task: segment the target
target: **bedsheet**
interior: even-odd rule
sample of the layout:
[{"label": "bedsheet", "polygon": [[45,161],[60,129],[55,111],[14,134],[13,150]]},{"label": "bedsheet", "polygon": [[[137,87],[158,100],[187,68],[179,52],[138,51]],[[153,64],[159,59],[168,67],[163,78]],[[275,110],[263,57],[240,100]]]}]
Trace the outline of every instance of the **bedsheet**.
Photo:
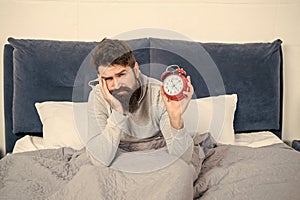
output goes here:
[{"label": "bedsheet", "polygon": [[[0,199],[51,199],[55,200],[62,199],[96,199],[100,200],[115,199],[192,199],[192,193],[193,172],[192,167],[188,165],[183,161],[179,159],[163,168],[152,171],[148,169],[143,172],[133,173],[106,167],[98,163],[92,162],[84,149],[78,151],[68,148],[63,148],[59,149],[51,149],[12,154],[7,156],[1,160],[0,165]],[[164,157],[156,157],[156,159],[161,159]]]},{"label": "bedsheet", "polygon": [[282,143],[256,148],[247,147],[241,146],[227,145],[218,146],[214,151],[213,155],[206,159],[202,166],[200,175],[196,182],[197,188],[196,194],[200,195],[196,199],[206,200],[217,199],[236,199],[251,200],[255,199],[268,200],[280,200],[284,199],[295,200],[299,199],[300,193],[299,187],[300,181],[300,153],[294,150],[286,144]]},{"label": "bedsheet", "polygon": [[[192,161],[189,165],[180,159],[176,159],[160,168],[151,168],[151,163],[157,163],[166,159],[172,159],[170,155],[165,152],[163,148],[158,154],[124,154],[123,159],[116,160],[117,166],[109,168],[105,167],[89,158],[85,150],[74,150],[69,148],[51,149],[12,154],[5,157],[0,161],[0,199],[19,199],[21,193],[23,199],[147,199],[229,199],[292,199],[299,199],[300,192],[299,188],[300,180],[300,153],[283,143],[276,144],[255,148],[233,145],[217,145],[208,133],[196,141],[194,137],[195,148]],[[130,168],[129,162],[134,167],[139,166],[140,171],[136,173],[116,168],[124,163]],[[128,161],[131,155],[138,158]]]},{"label": "bedsheet", "polygon": [[[281,140],[273,133],[269,131],[261,131],[259,132],[245,133],[235,134],[235,141],[234,145],[243,146],[256,147],[260,147],[274,144],[278,143],[282,143],[282,140]],[[45,149],[44,145],[43,144],[43,138],[38,136],[32,136],[26,135],[17,141],[13,150],[13,153],[17,153],[36,150]]]},{"label": "bedsheet", "polygon": [[275,144],[282,143],[284,142],[280,139],[273,133],[269,131],[258,131],[260,132],[243,133],[235,134],[235,140],[234,145],[243,146],[254,147],[261,147],[270,145]]},{"label": "bedsheet", "polygon": [[[192,163],[188,163],[178,158],[167,153],[167,149],[164,147],[157,150],[142,150],[142,148],[149,143],[141,144],[137,149],[142,151],[130,152],[126,152],[120,149],[113,163],[110,167],[103,166],[99,161],[92,158],[86,149],[76,150],[70,148],[48,149],[31,151],[7,155],[0,162],[0,188],[1,198],[6,199],[19,199],[21,195],[23,199],[104,199],[169,199],[193,199],[193,182],[197,177],[204,159],[208,148],[212,148],[215,144],[210,134],[197,135],[194,139],[195,144]],[[204,150],[201,145],[205,146]]]}]

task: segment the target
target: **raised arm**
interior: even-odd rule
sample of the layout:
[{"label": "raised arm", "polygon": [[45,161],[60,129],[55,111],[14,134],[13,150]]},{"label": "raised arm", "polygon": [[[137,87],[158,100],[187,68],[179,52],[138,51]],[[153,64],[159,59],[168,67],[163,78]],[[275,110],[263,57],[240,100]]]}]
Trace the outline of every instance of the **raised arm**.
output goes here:
[{"label": "raised arm", "polygon": [[188,84],[189,90],[186,92],[184,92],[185,98],[179,101],[170,100],[162,91],[161,94],[166,108],[166,112],[162,116],[160,124],[162,132],[165,138],[167,145],[169,153],[183,158],[184,160],[188,162],[191,160],[193,147],[193,142],[192,138],[189,134],[184,127],[184,122],[182,116],[186,109],[192,97],[194,90],[189,77],[187,77],[189,81]]},{"label": "raised arm", "polygon": [[[99,88],[94,88],[91,92],[89,96],[88,105],[88,141],[86,147],[90,154],[95,159],[99,161],[106,166],[109,166],[113,160],[116,154],[119,144],[121,136],[122,131],[126,131],[126,125],[127,117],[121,114],[114,109],[110,109],[103,97],[103,96]],[[98,85],[93,87],[100,87]]]}]

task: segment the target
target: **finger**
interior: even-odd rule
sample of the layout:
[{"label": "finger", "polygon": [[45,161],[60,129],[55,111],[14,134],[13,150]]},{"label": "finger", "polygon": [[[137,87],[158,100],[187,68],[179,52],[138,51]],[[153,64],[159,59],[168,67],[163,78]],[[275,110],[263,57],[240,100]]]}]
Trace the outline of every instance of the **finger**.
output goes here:
[{"label": "finger", "polygon": [[107,87],[106,81],[103,79],[101,79],[101,83],[100,88],[104,98],[109,104],[111,104],[113,100],[112,96]]},{"label": "finger", "polygon": [[187,78],[189,82],[190,83],[191,83],[191,79],[190,76],[187,76]]},{"label": "finger", "polygon": [[100,88],[103,94],[106,95],[105,88],[106,87],[105,82],[102,78],[100,81],[100,85],[99,83],[100,87]]},{"label": "finger", "polygon": [[192,82],[188,82],[187,85],[189,89],[188,91],[192,93],[194,92],[194,89],[192,84],[190,83]]},{"label": "finger", "polygon": [[188,85],[190,90],[189,91],[190,93],[194,93],[194,88],[192,84],[190,84]]},{"label": "finger", "polygon": [[109,91],[107,87],[106,81],[103,79],[102,80],[102,87],[105,93],[108,94]]},{"label": "finger", "polygon": [[194,89],[191,83],[189,81],[187,85],[188,87],[187,91],[183,91],[183,95],[184,94],[188,96],[192,96],[194,92]]},{"label": "finger", "polygon": [[185,97],[190,99],[191,98],[193,93],[184,91],[183,94]]},{"label": "finger", "polygon": [[104,88],[104,85],[106,88],[106,82],[102,77],[101,80],[101,84]]},{"label": "finger", "polygon": [[161,86],[161,94],[164,102],[167,102],[168,100],[168,98],[165,94],[163,90],[163,86]]}]

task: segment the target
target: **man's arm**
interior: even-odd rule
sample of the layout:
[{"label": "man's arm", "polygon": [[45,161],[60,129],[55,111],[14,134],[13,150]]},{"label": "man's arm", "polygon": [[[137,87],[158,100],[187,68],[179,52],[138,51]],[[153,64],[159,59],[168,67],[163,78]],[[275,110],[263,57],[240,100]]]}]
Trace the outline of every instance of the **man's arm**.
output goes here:
[{"label": "man's arm", "polygon": [[164,113],[161,119],[160,124],[161,130],[164,137],[165,138],[168,150],[169,153],[176,156],[181,158],[187,162],[188,164],[191,160],[193,151],[193,140],[191,136],[186,130],[184,127],[180,130],[174,129],[171,125],[167,112],[165,113]]},{"label": "man's arm", "polygon": [[189,91],[184,92],[185,98],[179,101],[175,101],[171,100],[162,92],[161,93],[166,109],[166,111],[163,115],[161,119],[160,125],[161,129],[166,141],[169,153],[183,158],[184,160],[188,162],[191,160],[193,148],[193,141],[191,136],[189,135],[184,127],[184,122],[182,116],[186,109],[192,97],[194,90],[188,75],[188,83]]},{"label": "man's arm", "polygon": [[[114,158],[118,148],[122,131],[126,131],[126,123],[127,117],[121,114],[113,109],[111,115],[101,93],[99,89],[93,89],[89,95],[88,106],[88,141],[86,147],[89,152],[95,159],[99,161],[106,166],[109,166]],[[100,87],[98,85],[94,87]]]}]

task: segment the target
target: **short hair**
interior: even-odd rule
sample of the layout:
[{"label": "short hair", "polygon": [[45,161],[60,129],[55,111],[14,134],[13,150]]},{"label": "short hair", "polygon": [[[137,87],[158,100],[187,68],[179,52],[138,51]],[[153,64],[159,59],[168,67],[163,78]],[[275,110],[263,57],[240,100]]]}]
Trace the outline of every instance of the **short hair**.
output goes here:
[{"label": "short hair", "polygon": [[95,48],[92,54],[91,60],[97,72],[98,72],[98,67],[103,66],[101,67],[106,67],[111,66],[116,64],[124,66],[129,66],[133,68],[135,64],[136,61],[131,49],[129,45],[125,42],[120,40],[114,39],[110,39],[104,38]]}]

